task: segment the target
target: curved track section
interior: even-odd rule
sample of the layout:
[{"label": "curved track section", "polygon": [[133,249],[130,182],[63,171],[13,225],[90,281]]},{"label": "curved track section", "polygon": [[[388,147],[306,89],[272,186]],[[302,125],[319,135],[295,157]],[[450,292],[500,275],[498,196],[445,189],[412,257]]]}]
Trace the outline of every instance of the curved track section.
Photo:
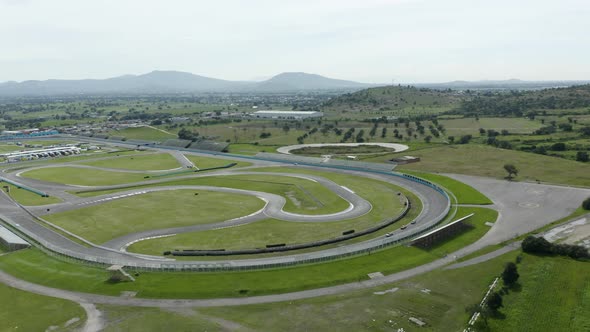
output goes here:
[{"label": "curved track section", "polygon": [[[340,247],[326,249],[308,253],[283,256],[235,260],[203,261],[176,261],[160,257],[131,254],[114,250],[124,242],[133,241],[148,235],[137,233],[126,239],[116,239],[104,246],[85,247],[39,223],[34,216],[41,209],[51,208],[52,212],[80,207],[78,203],[89,199],[70,196],[66,203],[27,209],[15,203],[4,194],[0,196],[0,216],[13,230],[26,236],[52,252],[85,261],[147,269],[188,270],[200,271],[243,270],[289,266],[299,264],[326,261],[367,252],[394,244],[414,236],[433,227],[446,216],[450,208],[450,201],[447,195],[439,188],[427,182],[390,172],[351,169],[330,169],[331,172],[361,176],[376,179],[402,187],[415,193],[423,203],[423,209],[413,225],[404,230],[396,230],[391,237],[381,237]],[[318,222],[340,220],[347,217],[359,216],[370,211],[370,203],[333,182],[318,176],[282,173],[268,173],[241,171],[219,171],[195,176],[211,176],[249,174],[272,174],[284,176],[296,176],[319,182],[349,202],[352,208],[330,215],[311,216],[286,213],[281,209],[285,202],[283,197],[266,193],[245,191],[241,193],[255,195],[267,200],[268,204],[263,210],[264,214],[290,221],[313,221]],[[53,193],[80,187],[48,183],[43,181],[22,178],[10,173],[5,176],[35,188]],[[261,217],[259,213],[229,221],[237,224],[251,222]],[[171,190],[187,187],[172,187],[140,188],[140,190]],[[134,185],[152,184],[171,181],[163,179],[134,183]],[[256,157],[243,157],[232,155],[232,159],[244,159],[250,162],[256,161]],[[129,184],[117,186],[97,187],[101,189],[128,188]],[[326,167],[300,166],[309,169],[316,169],[326,171]],[[192,176],[175,177],[174,180],[185,178],[196,178]],[[160,234],[164,230],[156,230],[154,234]],[[283,165],[279,161],[271,165]],[[269,161],[264,161],[265,166],[269,165]],[[217,191],[223,188],[213,187]],[[238,190],[228,188],[222,190]]]}]

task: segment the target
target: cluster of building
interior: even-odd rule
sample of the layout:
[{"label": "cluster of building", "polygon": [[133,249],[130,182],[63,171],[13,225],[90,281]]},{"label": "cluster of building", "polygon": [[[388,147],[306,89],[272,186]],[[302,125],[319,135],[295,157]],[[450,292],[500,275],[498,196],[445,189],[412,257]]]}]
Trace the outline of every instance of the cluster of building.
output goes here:
[{"label": "cluster of building", "polygon": [[70,155],[75,154],[80,154],[81,150],[79,147],[68,145],[69,146],[56,147],[52,147],[43,149],[27,150],[0,154],[0,158],[1,157],[5,158],[9,162],[14,162],[54,157]]}]

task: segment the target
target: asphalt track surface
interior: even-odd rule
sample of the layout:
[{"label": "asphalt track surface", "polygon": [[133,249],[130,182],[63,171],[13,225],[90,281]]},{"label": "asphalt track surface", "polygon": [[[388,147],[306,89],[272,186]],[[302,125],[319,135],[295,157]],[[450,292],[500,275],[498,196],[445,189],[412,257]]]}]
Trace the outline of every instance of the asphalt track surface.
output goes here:
[{"label": "asphalt track surface", "polygon": [[[5,178],[42,191],[65,200],[66,202],[38,207],[22,207],[12,201],[5,195],[0,195],[0,218],[24,232],[51,250],[90,261],[134,267],[159,268],[227,269],[280,266],[344,255],[392,243],[411,234],[416,230],[433,225],[444,218],[449,209],[449,202],[447,198],[431,187],[398,176],[355,170],[329,169],[311,166],[295,166],[307,168],[373,178],[402,187],[414,193],[422,202],[423,208],[414,225],[410,225],[406,230],[397,230],[391,238],[380,237],[365,241],[335,248],[322,249],[309,253],[235,260],[178,261],[163,257],[132,254],[124,251],[129,244],[147,238],[201,230],[240,225],[270,217],[291,222],[328,222],[359,217],[369,212],[371,208],[370,203],[349,190],[321,176],[283,173],[261,172],[252,172],[245,169],[212,171],[207,173],[193,173],[189,175],[133,183],[133,185],[150,185],[190,178],[237,175],[267,175],[293,176],[317,182],[349,202],[349,208],[337,213],[325,215],[306,215],[290,213],[281,210],[285,203],[284,197],[266,193],[227,188],[196,186],[185,186],[138,188],[129,190],[129,184],[110,186],[82,187],[103,190],[128,188],[127,191],[97,197],[81,198],[65,192],[80,190],[81,186],[54,183],[26,178],[20,175],[26,172],[27,168],[2,174]],[[136,193],[140,191],[176,190],[177,189],[216,190],[257,196],[267,202],[266,207],[257,213],[240,218],[210,225],[199,225],[177,228],[159,229],[131,234],[115,239],[101,245],[83,246],[62,235],[36,218],[49,210],[53,213],[70,210],[93,204],[100,204],[113,199],[121,199],[123,195]],[[122,170],[84,165],[67,164],[70,166],[115,171]],[[281,163],[262,161],[258,166],[285,165]],[[60,165],[45,165],[31,168],[58,167]],[[246,160],[258,164],[256,160],[249,158]],[[175,158],[183,159],[174,151]],[[182,151],[185,154],[200,154]],[[171,152],[164,150],[159,152]]]},{"label": "asphalt track surface", "polygon": [[[30,283],[13,277],[0,271],[0,281],[12,287],[39,294],[61,298],[81,303],[93,303],[164,308],[226,306],[279,302],[336,294],[383,285],[409,278],[443,267],[456,268],[480,263],[516,249],[516,245],[509,245],[494,252],[460,263],[454,264],[457,258],[470,254],[491,244],[497,244],[510,239],[524,231],[535,229],[572,213],[590,193],[588,189],[575,188],[538,184],[510,182],[492,179],[459,175],[449,175],[474,187],[492,199],[494,204],[486,207],[496,209],[499,213],[499,218],[489,232],[478,241],[440,259],[411,269],[375,279],[329,287],[290,293],[253,297],[198,300],[154,299],[128,298],[73,292]],[[8,207],[7,214],[21,215],[22,211],[15,208],[11,202],[6,200],[6,196],[0,196],[0,206]],[[94,326],[100,327],[100,323],[95,322]]]}]

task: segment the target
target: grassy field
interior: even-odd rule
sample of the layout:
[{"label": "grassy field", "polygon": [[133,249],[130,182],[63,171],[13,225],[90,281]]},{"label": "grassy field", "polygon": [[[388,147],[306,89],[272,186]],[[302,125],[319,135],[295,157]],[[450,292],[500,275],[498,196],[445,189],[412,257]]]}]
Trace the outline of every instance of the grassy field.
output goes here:
[{"label": "grassy field", "polygon": [[124,183],[136,182],[144,180],[144,174],[130,173],[92,169],[79,168],[66,166],[61,167],[50,167],[30,170],[22,173],[21,176],[44,181],[67,184],[86,186],[114,185]]},{"label": "grassy field", "polygon": [[474,204],[481,205],[494,204],[491,200],[481,193],[472,187],[459,181],[453,179],[445,176],[434,174],[414,171],[402,170],[405,173],[417,176],[437,184],[445,188],[453,194],[457,199],[457,204]]},{"label": "grassy field", "polygon": [[[356,220],[316,223],[289,222],[271,219],[261,221],[243,226],[199,232],[184,233],[170,237],[141,241],[129,247],[129,251],[148,254],[161,255],[164,250],[182,249],[250,249],[264,247],[269,244],[285,243],[289,244],[304,243],[341,236],[342,232],[352,229],[359,231],[376,224],[363,217],[360,222]],[[401,213],[401,205],[397,204],[398,209]],[[394,227],[388,230],[398,228]]]},{"label": "grassy field", "polygon": [[507,130],[511,133],[531,133],[542,126],[541,122],[524,118],[481,118],[477,120],[474,118],[458,118],[460,119],[441,120],[438,122],[445,127],[448,135],[460,136],[470,134],[474,136],[479,136],[479,129],[484,128],[485,130],[492,129],[498,131]]},{"label": "grassy field", "polygon": [[199,190],[199,195],[195,196],[195,190],[177,190],[171,191],[153,192],[115,200],[98,205],[47,215],[44,218],[62,227],[95,243],[101,243],[126,234],[147,230],[219,222],[249,214],[260,209],[264,206],[264,202],[256,197],[244,195]]},{"label": "grassy field", "polygon": [[[411,152],[412,156],[421,157],[421,162],[398,166],[397,169],[401,171],[408,170],[464,174],[500,178],[504,178],[507,174],[503,167],[504,164],[512,163],[519,169],[519,173],[515,180],[534,181],[538,179],[543,182],[584,186],[590,186],[590,164],[530,153],[501,149],[480,145],[450,145],[446,146],[435,146]],[[385,158],[375,158],[374,162]]]},{"label": "grassy field", "polygon": [[[298,243],[334,237],[347,230],[353,229],[358,230],[365,229],[387,218],[398,215],[402,209],[401,202],[396,193],[400,191],[413,202],[411,211],[403,220],[373,234],[360,237],[350,241],[355,242],[383,235],[387,232],[397,229],[419,214],[421,210],[421,203],[415,195],[391,184],[375,180],[322,172],[318,172],[317,175],[329,177],[338,183],[346,186],[373,204],[372,210],[367,214],[357,218],[339,222],[321,223],[295,223],[273,220],[261,221],[253,224],[232,228],[210,231],[181,234],[171,237],[142,241],[130,246],[130,250],[145,253],[160,254],[164,251],[172,249],[208,248],[250,248],[262,245],[286,242],[291,243]],[[236,257],[221,257],[215,259],[228,259]],[[322,201],[326,200],[326,196],[322,194]],[[288,168],[283,170],[288,172],[293,170]],[[268,168],[272,171],[278,168]]]},{"label": "grassy field", "polygon": [[525,254],[524,258],[518,266],[520,288],[504,296],[504,307],[499,310],[505,317],[501,319],[489,319],[491,331],[590,331],[590,274],[590,262],[582,262],[562,257],[539,257]]},{"label": "grassy field", "polygon": [[[201,313],[231,321],[258,331],[342,331],[346,332],[367,331],[424,331],[463,331],[469,318],[464,309],[468,306],[481,300],[486,289],[506,261],[513,260],[516,253],[510,253],[489,261],[472,266],[453,270],[438,270],[389,285],[360,291],[349,292],[337,295],[281,303],[198,309]],[[420,328],[408,321],[408,317],[417,317],[426,322],[428,326]],[[379,296],[376,292],[396,289],[396,291]]]},{"label": "grassy field", "polygon": [[238,164],[235,166],[233,168],[249,166],[253,164],[247,162],[241,161],[235,161],[231,160],[216,158],[207,157],[191,155],[184,155],[200,169],[219,167],[225,166],[231,163],[235,162]]},{"label": "grassy field", "polygon": [[4,183],[1,185],[10,187],[10,195],[14,200],[23,205],[28,206],[35,206],[51,204],[58,203],[62,201],[57,197],[52,196],[48,197],[43,197],[37,194],[31,192],[24,189],[20,189],[15,186]]},{"label": "grassy field", "polygon": [[114,130],[108,133],[109,135],[126,137],[127,139],[131,139],[157,141],[163,141],[169,139],[176,139],[177,135],[170,133],[151,127],[143,126],[145,127],[127,128],[119,130]]},{"label": "grassy field", "polygon": [[366,255],[339,261],[274,270],[222,273],[167,273],[144,272],[139,275],[135,282],[113,284],[106,282],[109,274],[104,268],[96,268],[67,263],[50,258],[35,249],[23,250],[10,255],[0,256],[0,269],[19,278],[33,282],[54,287],[86,292],[119,295],[121,291],[136,291],[138,297],[157,298],[200,298],[249,296],[303,290],[367,279],[367,274],[378,271],[388,274],[408,269],[434,260],[459,249],[483,236],[487,231],[486,221],[495,220],[497,213],[493,210],[482,208],[460,208],[456,218],[475,212],[475,216],[470,220],[474,227],[428,250],[413,247],[399,246]]},{"label": "grassy field", "polygon": [[171,155],[167,153],[159,153],[155,154],[138,155],[124,156],[120,156],[116,158],[82,162],[78,163],[91,166],[118,169],[137,170],[168,170],[180,167],[180,165],[176,159]]},{"label": "grassy field", "polygon": [[34,294],[9,287],[3,284],[0,284],[0,322],[0,331],[49,331],[52,326],[55,331],[71,331],[81,327],[84,324],[86,317],[85,311],[77,304],[69,301]]},{"label": "grassy field", "polygon": [[[229,175],[227,176],[218,176],[202,177],[190,179],[176,180],[156,184],[156,186],[201,185],[223,187],[257,191],[271,193],[285,197],[286,203],[283,209],[288,212],[307,214],[321,214],[338,212],[344,210],[349,206],[348,202],[318,183],[296,177],[280,176],[256,175]],[[124,189],[117,189],[113,190],[103,190],[99,191],[78,193],[78,195],[87,197],[116,192]],[[137,188],[148,187],[146,186],[138,186]]]},{"label": "grassy field", "polygon": [[173,331],[205,331],[209,332],[220,331],[229,331],[215,321],[191,308],[181,309],[165,309],[153,308],[131,307],[125,307],[109,305],[101,305],[97,307],[101,311],[105,326],[102,332],[120,332],[135,331],[150,332]]}]

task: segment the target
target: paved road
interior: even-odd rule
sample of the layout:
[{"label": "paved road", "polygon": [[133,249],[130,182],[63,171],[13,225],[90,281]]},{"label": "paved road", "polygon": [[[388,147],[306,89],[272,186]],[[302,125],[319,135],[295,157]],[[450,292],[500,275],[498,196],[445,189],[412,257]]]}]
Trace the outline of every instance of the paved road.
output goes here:
[{"label": "paved road", "polygon": [[[364,171],[333,169],[333,172],[376,178],[405,188],[415,193],[423,202],[423,210],[416,219],[416,224],[409,227],[405,231],[397,230],[392,237],[387,238],[383,237],[335,248],[331,248],[310,253],[239,260],[195,261],[173,261],[167,258],[149,257],[121,252],[102,246],[84,247],[55,232],[51,229],[42,226],[31,215],[5,197],[0,197],[0,218],[24,231],[32,237],[52,249],[72,256],[105,263],[129,266],[140,266],[154,268],[163,268],[183,267],[187,265],[203,268],[223,267],[230,268],[258,266],[262,265],[271,266],[289,264],[351,253],[391,243],[420,229],[434,224],[443,218],[448,210],[448,199],[432,188],[398,176],[368,173]],[[347,213],[358,216],[367,212],[370,204],[355,194],[330,181],[318,176],[296,174],[296,176],[310,179],[319,182],[353,204]],[[278,204],[270,204],[265,212],[284,220],[295,221],[322,221],[341,220],[345,214],[301,217],[281,211]],[[49,183],[42,181],[18,177],[17,174],[9,173],[6,176],[32,187],[51,193],[79,188],[72,186]],[[215,172],[176,177],[174,180],[204,176],[216,176],[238,174],[264,174],[259,172],[223,170]],[[39,208],[30,208],[35,212],[40,213],[40,209],[50,208],[52,212],[71,207],[73,203],[85,200],[69,198],[68,202]],[[170,179],[144,181],[136,184],[152,184],[169,181]],[[129,187],[128,185],[95,187],[105,189]],[[126,241],[121,240],[116,243],[109,243],[115,247]],[[277,165],[277,163],[262,162],[263,165]],[[269,173],[276,175],[287,175],[284,173]],[[312,166],[305,166],[310,169],[318,169]],[[326,172],[326,167],[320,169]]]}]

